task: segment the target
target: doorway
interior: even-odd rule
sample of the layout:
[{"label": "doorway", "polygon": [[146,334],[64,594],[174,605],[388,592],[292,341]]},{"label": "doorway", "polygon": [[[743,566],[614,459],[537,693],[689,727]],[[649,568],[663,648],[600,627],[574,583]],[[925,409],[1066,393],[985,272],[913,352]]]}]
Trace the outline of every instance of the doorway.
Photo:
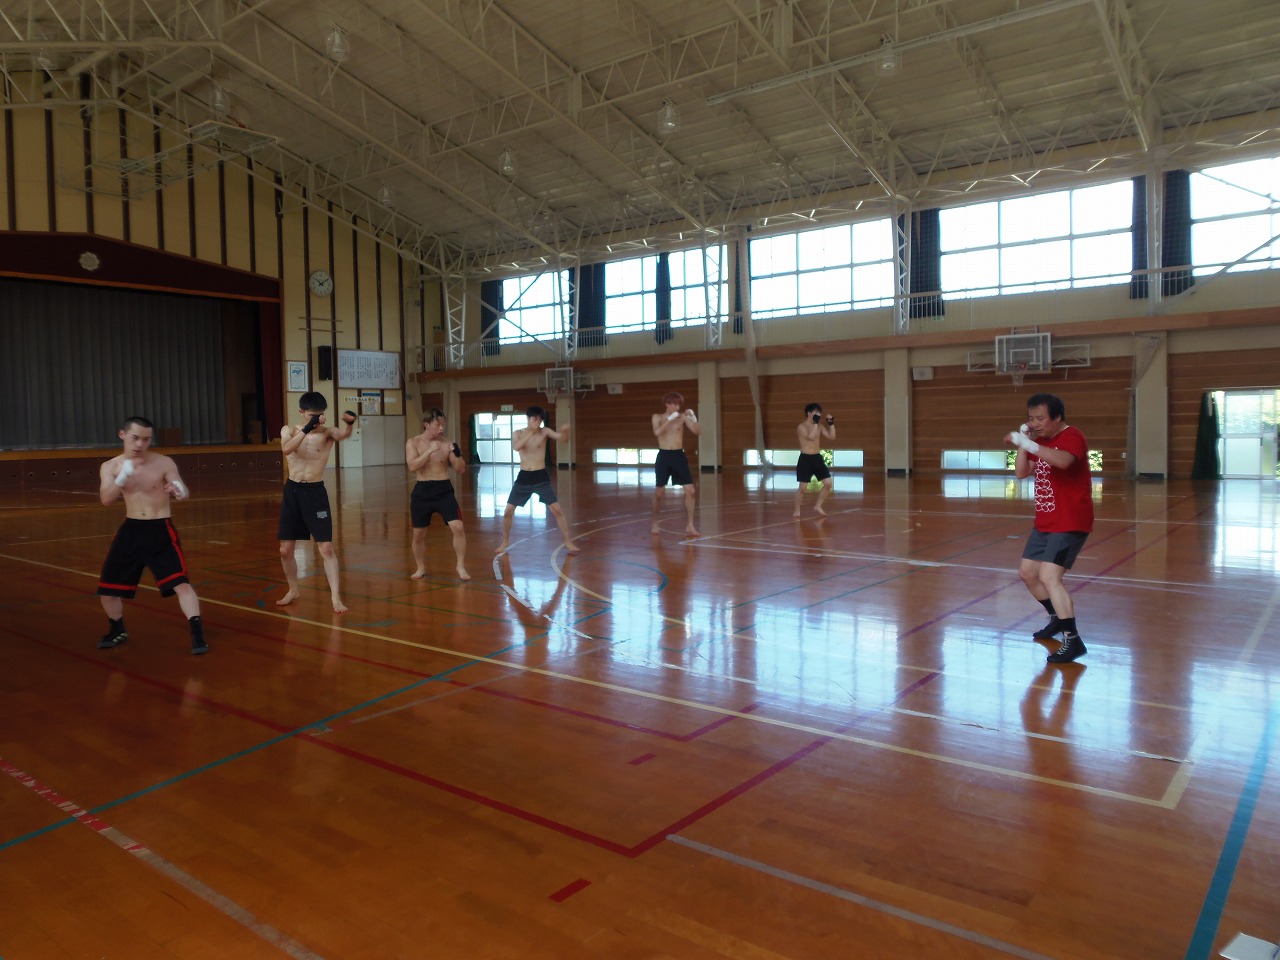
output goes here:
[{"label": "doorway", "polygon": [[1277,413],[1280,406],[1280,390],[1275,389],[1219,391],[1215,393],[1220,421],[1219,457],[1224,478],[1277,478]]}]

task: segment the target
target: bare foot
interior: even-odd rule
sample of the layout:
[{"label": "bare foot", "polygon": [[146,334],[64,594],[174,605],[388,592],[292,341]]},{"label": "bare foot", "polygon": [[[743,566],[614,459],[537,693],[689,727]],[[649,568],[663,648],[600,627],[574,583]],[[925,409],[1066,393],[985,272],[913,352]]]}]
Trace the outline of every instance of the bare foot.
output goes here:
[{"label": "bare foot", "polygon": [[298,598],[299,594],[299,590],[291,590],[283,597],[276,601],[276,605],[281,606],[288,605]]},{"label": "bare foot", "polygon": [[334,612],[340,614],[348,611],[348,607],[343,602],[340,596],[334,595],[331,597]]},{"label": "bare foot", "polygon": [[460,580],[467,581],[472,579],[468,572],[462,567],[460,566],[455,569]]},{"label": "bare foot", "polygon": [[410,578],[414,580],[420,580],[425,578],[426,573],[424,569],[419,569],[413,573]]},{"label": "bare foot", "polygon": [[815,507],[815,512],[822,516],[827,516],[825,511],[820,505]]},{"label": "bare foot", "polygon": [[503,542],[495,552],[495,557],[500,556],[507,552],[509,548],[509,543],[504,540]]},{"label": "bare foot", "polygon": [[793,518],[798,518],[801,516],[801,512],[799,508],[797,508],[793,513]]},{"label": "bare foot", "polygon": [[692,526],[687,526],[685,530],[685,534],[691,536],[698,536],[700,535],[699,531]]},{"label": "bare foot", "polygon": [[580,552],[580,548],[574,545],[570,542],[565,542],[565,549],[568,554],[576,554]]},{"label": "bare foot", "polygon": [[651,535],[657,535],[661,532],[658,524],[653,524],[651,527]]}]

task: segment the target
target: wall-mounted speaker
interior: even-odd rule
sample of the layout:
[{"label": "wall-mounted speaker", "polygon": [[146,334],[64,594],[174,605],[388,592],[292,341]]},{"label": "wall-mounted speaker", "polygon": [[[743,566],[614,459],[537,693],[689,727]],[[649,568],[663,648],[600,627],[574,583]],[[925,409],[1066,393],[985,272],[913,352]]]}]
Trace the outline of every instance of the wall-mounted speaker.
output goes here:
[{"label": "wall-mounted speaker", "polygon": [[332,380],[333,374],[333,351],[331,346],[322,345],[317,348],[317,369],[318,379],[322,381]]},{"label": "wall-mounted speaker", "polygon": [[623,385],[620,383],[607,383],[607,393],[610,395],[621,395],[623,392]]},{"label": "wall-mounted speaker", "polygon": [[912,379],[915,381],[929,381],[934,379],[934,368],[930,366],[917,366],[911,368]]}]

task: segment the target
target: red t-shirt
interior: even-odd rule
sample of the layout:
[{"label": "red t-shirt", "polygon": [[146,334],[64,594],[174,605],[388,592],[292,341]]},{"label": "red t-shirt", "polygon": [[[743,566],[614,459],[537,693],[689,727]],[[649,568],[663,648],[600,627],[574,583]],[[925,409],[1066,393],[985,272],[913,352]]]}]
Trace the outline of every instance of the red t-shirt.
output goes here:
[{"label": "red t-shirt", "polygon": [[1033,465],[1035,514],[1034,526],[1037,530],[1048,533],[1069,532],[1092,532],[1094,516],[1087,441],[1080,430],[1068,425],[1052,439],[1037,439],[1040,446],[1060,449],[1075,456],[1075,462],[1067,469],[1056,468],[1033,454],[1027,454]]}]

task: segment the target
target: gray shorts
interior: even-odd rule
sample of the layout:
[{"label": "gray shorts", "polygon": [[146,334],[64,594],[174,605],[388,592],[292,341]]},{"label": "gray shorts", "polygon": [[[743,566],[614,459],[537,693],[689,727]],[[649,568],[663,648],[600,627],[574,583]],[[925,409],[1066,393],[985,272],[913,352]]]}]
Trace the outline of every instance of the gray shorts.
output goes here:
[{"label": "gray shorts", "polygon": [[1051,563],[1069,570],[1082,550],[1089,534],[1085,532],[1068,532],[1048,533],[1033,529],[1027,541],[1022,555],[1022,559]]}]

